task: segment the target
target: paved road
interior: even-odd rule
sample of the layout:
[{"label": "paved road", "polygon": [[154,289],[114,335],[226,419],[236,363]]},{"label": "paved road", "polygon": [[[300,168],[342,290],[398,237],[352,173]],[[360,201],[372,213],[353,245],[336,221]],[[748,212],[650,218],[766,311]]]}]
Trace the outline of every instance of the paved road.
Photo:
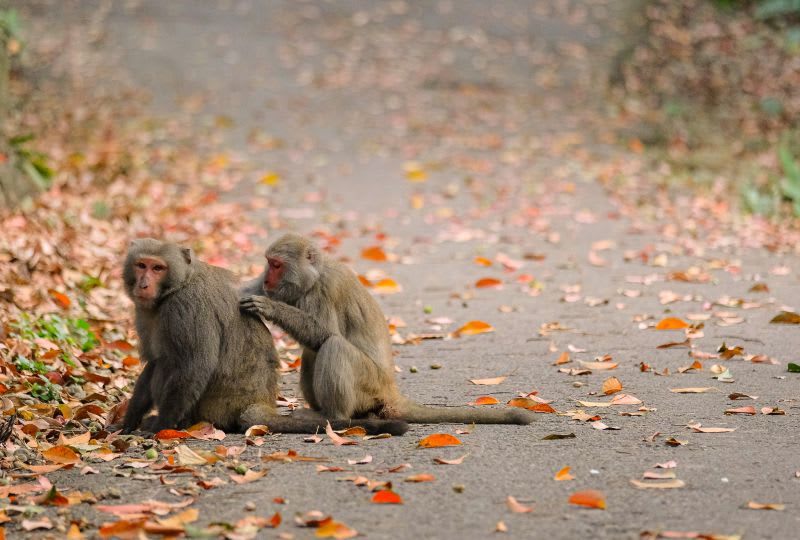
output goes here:
[{"label": "paved road", "polygon": [[[386,314],[405,320],[401,335],[437,332],[427,320],[437,316],[452,319],[445,332],[475,318],[493,324],[495,333],[396,346],[401,389],[426,404],[460,405],[486,394],[503,401],[534,390],[560,412],[583,410],[618,430],[599,430],[565,415],[541,414],[531,427],[479,426],[461,437],[462,447],[428,450],[416,448],[420,438],[435,432],[455,433],[457,426],[414,426],[407,436],[346,447],[304,444],[299,436],[276,436],[251,455],[295,448],[302,454],[327,457],[349,472],[317,474],[314,463],[274,464],[265,479],[245,486],[226,485],[200,495],[201,522],[239,519],[251,500],[261,516],[321,510],[371,538],[486,538],[502,520],[513,538],[638,538],[643,531],[678,530],[778,539],[794,538],[800,522],[800,459],[797,448],[800,389],[797,376],[786,372],[786,361],[797,361],[797,328],[767,324],[783,305],[799,307],[796,259],[740,248],[722,232],[705,230],[702,214],[683,221],[657,209],[641,218],[595,181],[616,160],[626,174],[635,174],[639,157],[609,145],[604,82],[622,24],[626,2],[440,0],[419,2],[171,1],[113,2],[103,45],[135,83],[151,91],[153,113],[202,126],[215,125],[231,157],[242,162],[246,177],[227,197],[254,204],[253,217],[262,224],[264,241],[283,230],[324,231],[345,239],[337,253],[349,257],[360,274],[378,268],[402,285],[402,293],[380,297]],[[713,353],[721,343],[778,359],[778,365],[702,358],[703,370],[678,373],[692,362],[687,348],[656,349],[662,343],[685,340],[683,331],[656,331],[651,326],[668,315],[686,319],[691,314],[710,315],[694,350]],[[404,505],[372,505],[367,489],[339,479],[356,474],[392,482]],[[671,459],[684,488],[640,490],[629,482]],[[576,401],[606,401],[600,386],[612,374],[644,404],[593,409]],[[163,485],[119,478],[119,487],[142,498],[174,498]],[[607,499],[607,510],[582,509],[566,502],[571,492],[600,489]],[[576,377],[558,371],[609,354],[620,367]],[[397,261],[377,264],[359,258],[359,251],[380,241]],[[787,415],[723,415],[726,409],[747,405],[782,408]],[[313,538],[313,531],[286,524],[264,538],[288,532],[299,538]],[[749,501],[787,504],[784,512],[744,509]],[[509,495],[534,508],[532,513],[512,514],[505,503]],[[728,366],[736,382],[712,380],[712,364]],[[665,281],[670,272],[698,270],[696,282]],[[503,290],[474,288],[474,282],[487,276],[502,280]],[[401,481],[415,472],[435,474],[435,482],[414,484]],[[468,379],[507,375],[498,386],[474,386]],[[731,433],[695,433],[687,425],[737,428]],[[568,345],[578,349],[569,365],[552,365]],[[433,457],[454,458],[468,453],[462,465],[434,465]],[[712,387],[713,391],[691,395],[669,392],[682,387]],[[555,472],[571,466],[575,480],[554,482]],[[424,170],[426,182],[408,181],[405,168]],[[91,485],[92,479],[67,472],[71,486]],[[275,187],[258,182],[266,170],[279,174]],[[757,277],[768,284],[769,292],[748,292]],[[565,329],[541,335],[542,326],[555,321]],[[730,401],[733,392],[758,396],[755,401]],[[374,458],[368,466],[346,464],[367,454]],[[542,440],[552,433],[575,434],[575,439]],[[404,462],[413,466],[400,474],[384,471]],[[490,268],[476,265],[477,255],[495,261]],[[98,524],[103,519],[90,510],[77,510]],[[671,437],[689,442],[675,448],[664,443]],[[521,282],[533,275],[542,291]],[[288,377],[285,391],[293,393],[295,381]]]}]

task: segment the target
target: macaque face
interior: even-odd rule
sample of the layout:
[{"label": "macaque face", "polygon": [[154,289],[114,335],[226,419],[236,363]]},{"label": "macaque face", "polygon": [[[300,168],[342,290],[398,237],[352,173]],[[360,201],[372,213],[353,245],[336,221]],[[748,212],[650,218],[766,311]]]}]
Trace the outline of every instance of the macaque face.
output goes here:
[{"label": "macaque face", "polygon": [[146,308],[151,308],[155,303],[163,286],[163,282],[168,274],[169,268],[165,261],[156,257],[149,257],[145,256],[135,260],[134,264],[135,284],[133,290],[133,295],[134,301],[138,306]]},{"label": "macaque face", "polygon": [[267,291],[274,291],[278,286],[285,270],[285,265],[283,259],[276,257],[267,257],[267,270],[264,282],[264,289]]}]

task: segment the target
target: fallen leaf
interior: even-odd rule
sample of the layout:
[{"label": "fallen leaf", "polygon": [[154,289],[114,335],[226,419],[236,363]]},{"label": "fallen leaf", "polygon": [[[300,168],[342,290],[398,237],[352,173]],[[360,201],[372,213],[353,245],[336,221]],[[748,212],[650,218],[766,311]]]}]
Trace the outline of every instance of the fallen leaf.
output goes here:
[{"label": "fallen leaf", "polygon": [[494,278],[483,278],[478,280],[475,284],[475,288],[497,288],[502,287],[502,281]]},{"label": "fallen leaf", "polygon": [[331,440],[336,446],[347,445],[357,445],[357,441],[347,439],[336,434],[332,428],[329,421],[326,425],[326,433]]},{"label": "fallen leaf", "polygon": [[376,492],[372,499],[372,502],[378,504],[402,504],[402,500],[400,496],[393,491],[388,489],[384,489]]},{"label": "fallen leaf", "polygon": [[533,511],[532,507],[525,506],[519,503],[514,497],[509,495],[506,500],[506,503],[510,511],[516,513],[529,513]]},{"label": "fallen leaf", "polygon": [[642,403],[642,401],[634,396],[629,394],[618,394],[611,399],[611,405],[638,405]]},{"label": "fallen leaf", "polygon": [[602,390],[605,395],[610,395],[615,393],[621,391],[623,387],[621,382],[618,378],[614,377],[610,377],[603,382],[602,386]]},{"label": "fallen leaf", "polygon": [[426,448],[431,448],[451,446],[461,445],[462,444],[460,440],[452,435],[439,433],[430,435],[421,440],[418,444],[419,447]]},{"label": "fallen leaf", "polygon": [[67,309],[71,306],[71,301],[69,297],[64,294],[57,291],[53,289],[49,289],[48,293],[55,302],[63,309]]},{"label": "fallen leaf", "polygon": [[402,288],[397,282],[390,278],[384,278],[375,283],[372,287],[372,291],[377,294],[393,294],[401,292]]},{"label": "fallen leaf", "polygon": [[553,365],[559,365],[564,364],[570,362],[570,356],[568,352],[569,351],[563,351],[560,355],[559,357]]},{"label": "fallen leaf", "polygon": [[184,439],[189,438],[193,435],[185,431],[179,431],[171,429],[165,429],[158,432],[154,435],[154,439],[159,440]]},{"label": "fallen leaf", "polygon": [[469,404],[474,405],[490,405],[497,404],[500,402],[496,398],[489,396],[482,396],[474,400],[476,401]]},{"label": "fallen leaf", "polygon": [[386,254],[381,247],[377,246],[372,246],[374,247],[369,247],[362,250],[361,257],[365,259],[374,261],[383,262],[389,260]]},{"label": "fallen leaf", "polygon": [[689,387],[685,388],[676,388],[670,389],[670,392],[677,393],[703,393],[712,391],[716,391],[716,388],[710,387]]},{"label": "fallen leaf", "polygon": [[501,532],[503,533],[508,532],[508,529],[506,525],[503,521],[498,521],[496,525],[495,531],[497,532]]},{"label": "fallen leaf", "polygon": [[666,471],[645,471],[643,474],[643,478],[646,479],[662,480],[675,479],[676,475],[675,471],[668,470]]},{"label": "fallen leaf", "polygon": [[698,433],[726,433],[735,431],[737,428],[708,427],[703,427],[698,423],[696,424],[691,424],[687,425],[687,427]]},{"label": "fallen leaf", "polygon": [[360,459],[354,460],[348,459],[347,461],[349,465],[363,464],[367,464],[372,462],[372,458],[373,459],[371,455],[366,455],[365,457]]},{"label": "fallen leaf", "polygon": [[407,477],[404,481],[407,482],[417,483],[426,482],[430,482],[435,480],[434,475],[422,473],[424,474],[418,474]]},{"label": "fallen leaf", "polygon": [[576,438],[576,436],[573,432],[568,434],[550,434],[542,438],[542,440],[556,440],[569,439]]},{"label": "fallen leaf", "polygon": [[594,490],[586,490],[582,491],[576,492],[569,497],[568,502],[572,504],[589,508],[602,509],[606,509],[606,503],[604,494],[602,492]]},{"label": "fallen leaf", "polygon": [[355,538],[359,533],[355,530],[340,522],[329,520],[315,529],[315,536],[319,538],[334,538],[338,540],[343,539]]},{"label": "fallen leaf", "polygon": [[479,265],[482,266],[487,267],[492,265],[493,264],[491,260],[484,257],[475,257],[474,262]]},{"label": "fallen leaf", "polygon": [[629,480],[636,487],[640,489],[671,489],[680,488],[685,486],[685,482],[678,479],[656,482],[646,482],[634,479]]},{"label": "fallen leaf", "polygon": [[765,407],[761,408],[761,413],[765,415],[785,415],[786,413],[785,411],[777,407]]},{"label": "fallen leaf", "polygon": [[745,406],[743,407],[733,408],[725,410],[725,414],[742,414],[755,415],[757,410],[752,406]]},{"label": "fallen leaf", "polygon": [[800,314],[792,312],[786,311],[781,311],[779,314],[772,318],[769,322],[773,324],[800,324]]},{"label": "fallen leaf", "polygon": [[669,469],[677,467],[677,462],[673,460],[672,460],[665,462],[661,463],[657,463],[653,466],[656,468],[660,468]]},{"label": "fallen leaf", "polygon": [[474,321],[470,321],[460,328],[454,332],[454,336],[472,335],[489,332],[493,332],[494,328],[489,324],[485,322],[477,320],[472,320]]},{"label": "fallen leaf", "polygon": [[462,464],[464,460],[469,454],[466,454],[458,458],[447,460],[449,459],[438,458],[434,458],[434,462],[437,464],[446,465],[458,465]]},{"label": "fallen leaf", "polygon": [[618,367],[618,363],[611,362],[593,361],[585,361],[579,360],[579,362],[584,368],[597,371],[614,369]]},{"label": "fallen leaf", "polygon": [[185,465],[189,466],[194,465],[202,465],[208,463],[206,459],[195,452],[186,445],[180,444],[175,449],[179,465]]},{"label": "fallen leaf", "polygon": [[762,510],[774,510],[781,511],[785,509],[785,505],[780,503],[760,503],[752,501],[747,503],[747,507],[751,509]]},{"label": "fallen leaf", "polygon": [[684,440],[680,440],[673,437],[670,438],[665,440],[665,444],[669,446],[683,446],[688,444],[688,441]]},{"label": "fallen leaf", "polygon": [[268,473],[268,470],[256,471],[249,469],[243,475],[237,474],[229,474],[230,479],[237,484],[244,484],[256,481],[264,476]]},{"label": "fallen leaf", "polygon": [[575,478],[570,472],[571,467],[567,466],[557,472],[554,477],[554,481],[563,481],[572,480]]},{"label": "fallen leaf", "polygon": [[75,451],[68,447],[59,445],[42,452],[42,456],[46,459],[55,463],[64,464],[75,464],[80,462],[80,456]]},{"label": "fallen leaf", "polygon": [[496,385],[501,383],[508,377],[504,376],[499,376],[499,377],[479,379],[472,379],[468,380],[473,384],[478,385]]},{"label": "fallen leaf", "polygon": [[662,320],[655,326],[656,330],[676,330],[683,329],[689,327],[689,324],[682,320],[681,319],[669,317]]}]

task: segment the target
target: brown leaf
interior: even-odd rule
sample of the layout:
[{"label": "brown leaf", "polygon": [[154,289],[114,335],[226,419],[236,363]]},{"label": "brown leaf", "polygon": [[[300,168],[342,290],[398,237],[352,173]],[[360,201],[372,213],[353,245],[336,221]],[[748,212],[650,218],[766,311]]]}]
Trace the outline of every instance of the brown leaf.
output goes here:
[{"label": "brown leaf", "polygon": [[253,482],[261,478],[267,474],[268,470],[254,471],[248,468],[244,475],[236,474],[229,474],[230,479],[237,484],[244,484],[248,483]]},{"label": "brown leaf", "polygon": [[437,464],[446,465],[459,465],[463,463],[463,460],[470,454],[466,454],[461,457],[449,460],[441,458],[434,458],[434,462]]},{"label": "brown leaf", "polygon": [[356,445],[357,441],[347,439],[336,434],[332,428],[329,421],[327,422],[326,429],[326,433],[333,443],[338,446],[345,445]]},{"label": "brown leaf", "polygon": [[800,314],[792,312],[786,311],[782,311],[770,320],[770,323],[775,324],[800,324]]},{"label": "brown leaf", "polygon": [[41,453],[44,458],[55,463],[66,464],[75,464],[80,462],[80,456],[73,450],[66,446],[55,446]]},{"label": "brown leaf", "polygon": [[605,395],[610,395],[615,393],[621,391],[623,387],[621,382],[618,378],[614,377],[610,377],[604,381],[602,386],[602,390]]},{"label": "brown leaf", "polygon": [[751,509],[762,510],[773,510],[782,511],[785,509],[785,505],[780,503],[760,503],[752,501],[747,503],[747,507]]},{"label": "brown leaf", "polygon": [[424,474],[418,474],[407,477],[404,481],[407,482],[417,483],[426,482],[430,482],[435,480],[434,475],[422,473]]},{"label": "brown leaf", "polygon": [[681,480],[677,479],[655,482],[647,482],[631,479],[630,482],[636,487],[640,489],[672,489],[684,487],[686,483]]},{"label": "brown leaf", "polygon": [[725,414],[742,414],[755,415],[757,410],[752,406],[742,406],[744,407],[733,408],[725,410]]},{"label": "brown leaf", "polygon": [[476,385],[496,385],[501,383],[508,377],[504,376],[499,376],[499,377],[479,379],[470,379],[470,382]]}]

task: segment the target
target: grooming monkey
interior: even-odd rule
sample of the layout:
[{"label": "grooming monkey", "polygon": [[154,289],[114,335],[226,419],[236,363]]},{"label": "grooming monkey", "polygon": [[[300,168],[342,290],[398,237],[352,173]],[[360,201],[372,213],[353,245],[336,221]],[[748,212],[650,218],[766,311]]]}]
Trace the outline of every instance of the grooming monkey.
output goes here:
[{"label": "grooming monkey", "polygon": [[395,381],[390,337],[384,316],[378,304],[347,266],[326,256],[308,239],[296,234],[287,234],[274,242],[266,251],[266,268],[261,276],[243,286],[241,304],[242,311],[263,317],[281,327],[302,345],[301,390],[308,404],[323,416],[332,419],[356,418],[371,415],[387,419],[400,419],[413,423],[483,423],[528,424],[533,420],[533,413],[519,409],[479,409],[464,407],[429,407],[421,405],[401,395]]},{"label": "grooming monkey", "polygon": [[[325,420],[319,416],[302,418],[278,415],[275,406],[278,389],[278,357],[270,331],[257,319],[240,313],[234,275],[226,270],[198,261],[190,249],[152,239],[141,239],[131,242],[123,270],[125,290],[135,305],[135,323],[140,342],[140,355],[146,364],[137,381],[123,423],[123,431],[130,432],[141,426],[144,431],[156,432],[162,429],[185,427],[200,421],[208,421],[226,431],[241,430],[256,424],[266,424],[273,432],[294,433],[313,433],[325,427]],[[401,434],[407,430],[407,423],[372,420],[356,422],[371,432]],[[350,426],[352,422],[342,417],[333,427],[339,429]],[[158,414],[141,421],[154,406],[158,409]]]}]

